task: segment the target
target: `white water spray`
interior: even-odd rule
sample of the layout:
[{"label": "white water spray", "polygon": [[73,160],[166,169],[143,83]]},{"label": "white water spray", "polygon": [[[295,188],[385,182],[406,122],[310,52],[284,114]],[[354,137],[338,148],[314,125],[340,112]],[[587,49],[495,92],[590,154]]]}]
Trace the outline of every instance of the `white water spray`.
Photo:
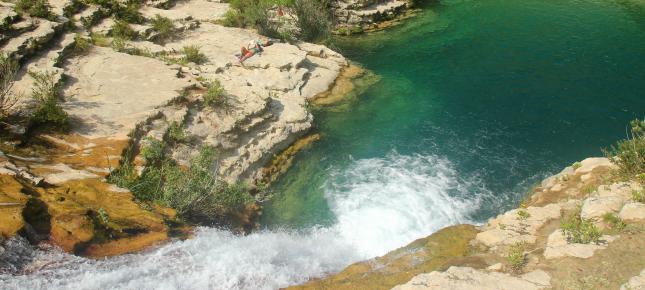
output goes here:
[{"label": "white water spray", "polygon": [[348,169],[332,172],[324,193],[338,222],[328,227],[317,227],[298,231],[292,230],[261,231],[245,236],[236,236],[226,231],[210,228],[197,228],[194,238],[183,241],[174,241],[148,251],[101,260],[84,259],[57,251],[25,250],[20,254],[16,254],[20,245],[7,248],[5,255],[19,255],[25,265],[21,266],[21,274],[0,273],[0,289],[256,289],[274,289],[304,282],[311,278],[323,276],[340,270],[351,263],[381,255],[451,224],[467,222],[468,213],[477,208],[478,202],[475,196],[467,196],[468,184],[460,180],[448,161],[429,156],[405,156],[393,153],[386,157],[354,161]]}]

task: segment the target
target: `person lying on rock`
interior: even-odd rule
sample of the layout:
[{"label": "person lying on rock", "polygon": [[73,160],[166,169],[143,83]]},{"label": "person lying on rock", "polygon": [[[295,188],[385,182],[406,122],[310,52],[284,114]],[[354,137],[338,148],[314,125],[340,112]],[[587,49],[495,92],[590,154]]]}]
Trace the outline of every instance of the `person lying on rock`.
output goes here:
[{"label": "person lying on rock", "polygon": [[246,47],[241,47],[241,52],[238,56],[237,54],[238,59],[241,63],[247,59],[255,55],[255,54],[259,54],[264,51],[263,47],[271,46],[274,42],[274,40],[270,38],[267,38],[266,41],[256,40],[251,40]]}]

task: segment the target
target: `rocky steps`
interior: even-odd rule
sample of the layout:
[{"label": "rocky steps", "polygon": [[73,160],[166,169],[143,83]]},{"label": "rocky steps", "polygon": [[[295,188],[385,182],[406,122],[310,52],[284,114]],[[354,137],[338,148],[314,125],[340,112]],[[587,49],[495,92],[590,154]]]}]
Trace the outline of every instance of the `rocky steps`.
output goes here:
[{"label": "rocky steps", "polygon": [[[212,145],[220,151],[218,174],[228,181],[246,180],[252,182],[263,178],[264,167],[283,150],[307,133],[312,125],[313,118],[306,104],[319,94],[330,90],[348,63],[341,55],[323,46],[306,43],[276,43],[241,64],[234,55],[251,40],[262,39],[253,31],[212,24],[228,10],[228,4],[204,0],[183,1],[179,3],[164,1],[148,1],[140,11],[146,20],[143,24],[130,26],[142,36],[135,41],[127,41],[120,52],[109,46],[109,36],[114,20],[102,8],[92,5],[78,5],[73,1],[58,0],[51,2],[57,21],[28,17],[14,12],[13,4],[0,2],[2,29],[0,50],[22,63],[13,90],[26,96],[20,101],[21,114],[28,116],[33,79],[28,72],[49,72],[54,74],[64,99],[62,105],[72,121],[70,131],[64,134],[38,133],[31,146],[23,147],[11,142],[2,143],[0,157],[0,235],[6,237],[19,233],[35,241],[48,240],[68,251],[88,256],[107,256],[137,250],[186,231],[177,227],[173,210],[137,203],[131,193],[106,183],[105,178],[128,152],[134,152],[137,164],[142,164],[136,153],[145,145],[144,136],[163,140],[173,122],[179,124],[189,140],[170,149],[173,158],[185,166],[203,145]],[[207,107],[203,102],[206,82],[218,80],[225,89],[229,107]],[[163,43],[152,43],[156,36],[149,20],[158,14],[170,18],[174,27],[174,36]],[[204,64],[178,63],[184,46],[196,46],[208,58]],[[73,51],[79,38],[89,39],[90,32],[107,39],[108,46],[93,45],[83,53]],[[24,124],[4,124],[14,135],[26,134]]]}]

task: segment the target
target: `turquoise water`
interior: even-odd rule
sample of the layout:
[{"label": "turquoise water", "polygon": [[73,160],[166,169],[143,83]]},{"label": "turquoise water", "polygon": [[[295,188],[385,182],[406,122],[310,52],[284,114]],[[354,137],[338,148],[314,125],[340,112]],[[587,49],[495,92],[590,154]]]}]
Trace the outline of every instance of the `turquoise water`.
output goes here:
[{"label": "turquoise water", "polygon": [[[517,204],[527,190],[545,176],[586,157],[602,155],[601,149],[625,136],[625,126],[630,119],[645,116],[645,1],[611,1],[480,0],[476,1],[443,1],[428,5],[426,12],[403,25],[387,31],[350,39],[339,39],[334,43],[345,56],[380,76],[380,81],[348,104],[316,111],[316,130],[323,135],[323,139],[297,156],[295,164],[273,187],[276,196],[267,207],[264,220],[268,227],[288,225],[297,228],[319,224],[332,225],[338,222],[338,212],[334,208],[334,196],[353,194],[357,186],[366,186],[370,183],[396,183],[399,176],[384,176],[363,171],[361,176],[351,173],[361,160],[380,160],[389,165],[405,158],[432,158],[446,162],[456,182],[441,192],[465,202],[475,200],[475,208],[463,212],[467,220],[479,222]],[[385,195],[382,185],[366,193]],[[403,172],[412,165],[405,164],[393,170]]]}]

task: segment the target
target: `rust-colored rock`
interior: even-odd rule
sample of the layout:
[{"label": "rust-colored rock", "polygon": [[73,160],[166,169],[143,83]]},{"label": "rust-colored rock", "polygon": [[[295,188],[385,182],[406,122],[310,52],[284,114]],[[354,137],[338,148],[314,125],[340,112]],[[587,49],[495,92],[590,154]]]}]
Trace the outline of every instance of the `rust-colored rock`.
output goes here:
[{"label": "rust-colored rock", "polygon": [[13,176],[7,175],[0,175],[0,236],[7,237],[14,236],[24,225],[24,218],[23,220],[22,212],[29,198],[20,191],[24,188],[20,183],[15,180]]}]

